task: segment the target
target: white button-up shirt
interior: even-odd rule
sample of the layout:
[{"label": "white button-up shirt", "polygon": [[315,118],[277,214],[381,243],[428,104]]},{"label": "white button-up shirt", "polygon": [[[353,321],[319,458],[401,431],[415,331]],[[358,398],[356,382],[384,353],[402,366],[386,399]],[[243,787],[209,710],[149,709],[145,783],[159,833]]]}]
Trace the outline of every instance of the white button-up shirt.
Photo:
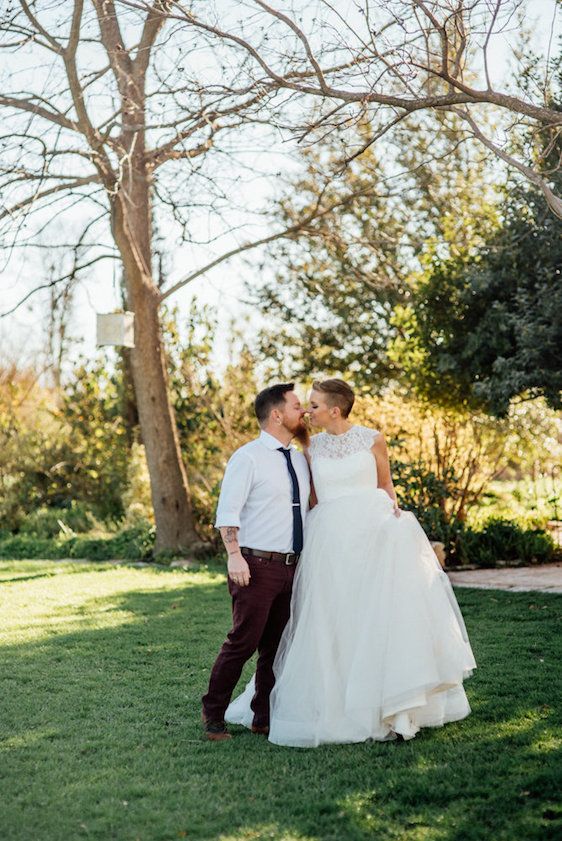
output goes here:
[{"label": "white button-up shirt", "polygon": [[[222,483],[215,524],[217,528],[229,526],[239,527],[238,545],[251,548],[285,553],[293,550],[292,484],[285,456],[277,450],[283,445],[273,436],[263,430],[259,437],[236,450],[228,462]],[[291,446],[291,460],[298,479],[303,527],[308,507],[310,488],[310,477],[308,465],[304,455]]]}]

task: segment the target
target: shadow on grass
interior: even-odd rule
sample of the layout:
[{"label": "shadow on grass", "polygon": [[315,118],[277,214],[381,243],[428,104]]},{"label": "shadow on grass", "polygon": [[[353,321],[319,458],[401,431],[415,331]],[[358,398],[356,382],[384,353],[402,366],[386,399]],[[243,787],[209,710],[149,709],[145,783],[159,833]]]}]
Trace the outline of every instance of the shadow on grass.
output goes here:
[{"label": "shadow on grass", "polygon": [[474,712],[466,721],[437,730],[424,730],[413,742],[330,746],[306,751],[278,747],[237,727],[230,743],[210,744],[200,738],[200,700],[214,659],[229,623],[229,601],[223,582],[188,584],[184,587],[107,597],[107,608],[127,618],[116,627],[78,630],[4,648],[0,688],[3,696],[1,722],[5,737],[0,773],[3,798],[0,832],[3,839],[169,839],[409,839],[502,840],[559,838],[562,831],[562,812],[557,804],[560,789],[559,714],[560,676],[555,670],[556,616],[562,597],[463,591],[459,596],[480,668],[467,687]]},{"label": "shadow on grass", "polygon": [[6,578],[0,578],[0,584],[10,583],[15,582],[21,582],[33,580],[43,578],[47,578],[52,577],[52,573],[40,573],[24,576],[17,576]]}]

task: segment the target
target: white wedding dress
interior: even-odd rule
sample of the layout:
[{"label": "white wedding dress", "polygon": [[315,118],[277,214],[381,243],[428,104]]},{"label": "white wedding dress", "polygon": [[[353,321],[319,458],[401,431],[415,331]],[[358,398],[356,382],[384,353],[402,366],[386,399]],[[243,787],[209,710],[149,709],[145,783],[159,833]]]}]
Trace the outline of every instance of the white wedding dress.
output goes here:
[{"label": "white wedding dress", "polygon": [[[453,590],[414,514],[404,512],[394,517],[392,501],[386,492],[377,488],[376,462],[370,449],[378,432],[355,425],[341,435],[322,433],[313,437],[310,446],[312,473],[319,504],[308,514],[303,551],[295,576],[290,620],[284,633],[275,662],[276,683],[271,698],[270,741],[280,745],[311,747],[324,743],[354,742],[414,737],[421,727],[434,727],[466,717],[471,712],[462,684],[476,666],[464,623]],[[225,717],[228,722],[252,726],[253,679],[243,693],[230,704]]]}]

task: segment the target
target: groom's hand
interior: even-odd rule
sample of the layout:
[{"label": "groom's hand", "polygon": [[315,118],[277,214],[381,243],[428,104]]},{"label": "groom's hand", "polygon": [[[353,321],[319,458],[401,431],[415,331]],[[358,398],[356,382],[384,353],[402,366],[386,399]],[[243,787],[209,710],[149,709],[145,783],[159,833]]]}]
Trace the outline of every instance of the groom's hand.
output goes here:
[{"label": "groom's hand", "polygon": [[247,562],[240,551],[229,554],[227,566],[229,578],[235,583],[240,586],[247,586],[250,582],[251,575]]}]

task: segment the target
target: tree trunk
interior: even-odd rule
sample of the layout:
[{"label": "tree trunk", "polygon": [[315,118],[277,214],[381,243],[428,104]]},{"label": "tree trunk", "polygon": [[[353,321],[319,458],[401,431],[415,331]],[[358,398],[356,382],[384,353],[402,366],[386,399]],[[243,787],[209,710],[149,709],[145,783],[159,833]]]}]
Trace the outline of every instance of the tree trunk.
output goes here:
[{"label": "tree trunk", "polygon": [[132,349],[124,347],[120,349],[122,380],[122,398],[121,413],[124,420],[127,442],[130,448],[137,438],[139,443],[143,444],[140,428],[137,404],[134,387],[132,364]]},{"label": "tree trunk", "polygon": [[174,415],[169,396],[167,370],[159,317],[160,295],[151,278],[150,259],[150,240],[149,185],[146,178],[137,178],[136,185],[129,185],[112,200],[112,226],[115,240],[123,260],[128,303],[135,315],[135,346],[131,354],[133,379],[142,438],[146,453],[156,525],[156,550],[184,551],[196,548],[201,542],[195,530],[186,470],[182,460]]},{"label": "tree trunk", "polygon": [[142,439],[146,454],[156,526],[156,551],[169,550],[176,551],[193,550],[200,542],[196,533],[185,466],[182,461],[176,424],[169,394],[167,369],[159,317],[160,293],[153,279],[152,264],[152,227],[151,222],[152,168],[146,157],[145,79],[152,46],[163,21],[161,4],[156,2],[145,21],[137,57],[133,60],[124,45],[113,0],[95,0],[101,35],[115,78],[121,99],[122,132],[113,142],[120,161],[119,173],[110,172],[104,176],[110,204],[112,233],[122,259],[127,303],[135,316],[135,345],[131,354],[132,373]]},{"label": "tree trunk", "polygon": [[[132,365],[132,349],[122,346],[119,350],[120,356],[120,365],[122,373],[122,398],[121,413],[124,420],[128,446],[130,449],[135,440],[142,444],[142,433],[140,429],[138,411],[134,385]],[[130,310],[125,280],[122,272],[120,281],[122,304],[123,310]]]},{"label": "tree trunk", "polygon": [[143,443],[146,449],[147,461],[151,484],[151,492],[157,530],[156,539],[156,550],[186,550],[200,542],[195,530],[186,471],[182,459],[174,414],[169,398],[167,373],[158,312],[159,300],[156,295],[150,296],[145,291],[131,290],[135,317],[135,347],[132,353],[133,377]]}]

